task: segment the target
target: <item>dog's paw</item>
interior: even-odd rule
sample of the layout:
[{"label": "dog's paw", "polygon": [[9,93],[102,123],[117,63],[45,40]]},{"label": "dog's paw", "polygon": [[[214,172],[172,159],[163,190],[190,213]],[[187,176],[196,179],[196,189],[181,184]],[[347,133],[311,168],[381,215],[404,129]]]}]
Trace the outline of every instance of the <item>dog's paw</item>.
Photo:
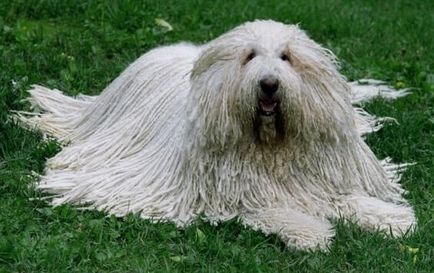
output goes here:
[{"label": "dog's paw", "polygon": [[385,231],[387,235],[394,237],[400,237],[407,234],[411,234],[415,230],[416,226],[416,219],[412,208],[407,206],[403,206],[391,204],[387,212],[383,214],[378,214],[376,218],[377,224],[372,227]]},{"label": "dog's paw", "polygon": [[343,211],[345,216],[354,220],[362,227],[371,230],[379,230],[392,237],[400,237],[414,231],[416,226],[416,220],[413,208],[405,204],[400,205],[383,201],[373,197],[359,196],[353,196],[347,203]]},{"label": "dog's paw", "polygon": [[260,230],[266,234],[277,234],[287,246],[302,250],[321,250],[326,251],[332,240],[335,234],[335,232],[331,224],[326,219],[317,218],[288,207],[280,207],[276,208],[264,208],[248,213],[242,214],[241,219],[243,224],[251,227],[256,230]]},{"label": "dog's paw", "polygon": [[328,222],[320,220],[315,220],[314,223],[311,221],[304,226],[299,229],[295,230],[294,229],[288,230],[282,229],[279,233],[281,239],[285,242],[288,247],[293,247],[300,250],[315,250],[328,251],[330,245],[335,235],[335,232],[331,224]]}]

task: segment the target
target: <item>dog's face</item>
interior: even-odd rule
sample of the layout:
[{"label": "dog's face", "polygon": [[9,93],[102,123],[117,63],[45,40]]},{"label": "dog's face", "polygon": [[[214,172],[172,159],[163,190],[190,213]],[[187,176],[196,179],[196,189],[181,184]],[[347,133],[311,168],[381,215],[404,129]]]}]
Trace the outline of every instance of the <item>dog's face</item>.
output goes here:
[{"label": "dog's face", "polygon": [[351,125],[352,110],[348,97],[348,87],[336,68],[335,58],[333,54],[308,38],[306,34],[296,26],[290,26],[270,21],[258,21],[245,24],[223,35],[205,46],[192,71],[192,93],[190,99],[200,106],[199,115],[192,119],[202,124],[198,127],[207,129],[201,133],[210,137],[209,141],[225,145],[239,141],[248,141],[248,136],[252,136],[256,142],[271,144],[291,139],[308,140],[336,140],[344,129]]}]

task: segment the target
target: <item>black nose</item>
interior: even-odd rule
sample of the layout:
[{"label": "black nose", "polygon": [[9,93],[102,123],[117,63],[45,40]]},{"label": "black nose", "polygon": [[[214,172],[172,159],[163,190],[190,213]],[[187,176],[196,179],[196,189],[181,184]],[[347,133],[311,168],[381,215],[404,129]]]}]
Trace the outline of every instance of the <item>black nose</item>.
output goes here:
[{"label": "black nose", "polygon": [[276,78],[269,76],[270,77],[266,77],[261,80],[260,81],[260,86],[263,92],[269,96],[273,95],[278,89],[279,85],[279,81]]}]

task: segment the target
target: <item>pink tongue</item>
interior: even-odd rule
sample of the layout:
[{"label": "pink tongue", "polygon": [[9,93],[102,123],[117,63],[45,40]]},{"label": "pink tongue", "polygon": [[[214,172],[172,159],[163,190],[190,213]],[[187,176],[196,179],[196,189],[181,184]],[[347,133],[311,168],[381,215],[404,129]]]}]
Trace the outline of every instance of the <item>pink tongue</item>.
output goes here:
[{"label": "pink tongue", "polygon": [[276,102],[272,102],[260,101],[260,105],[262,110],[266,112],[270,112],[274,111],[275,108],[277,104]]}]

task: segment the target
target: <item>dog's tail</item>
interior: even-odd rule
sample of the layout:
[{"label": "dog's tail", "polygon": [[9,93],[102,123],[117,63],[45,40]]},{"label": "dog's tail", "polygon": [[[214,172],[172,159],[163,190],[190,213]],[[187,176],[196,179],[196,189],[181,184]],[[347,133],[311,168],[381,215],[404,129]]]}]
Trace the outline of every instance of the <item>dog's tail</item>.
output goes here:
[{"label": "dog's tail", "polygon": [[394,100],[401,97],[411,94],[410,89],[408,88],[397,90],[390,86],[386,85],[383,81],[371,79],[359,79],[361,80],[351,82],[349,83],[351,87],[351,100],[352,104],[359,105],[363,103],[368,102],[376,98],[382,98],[386,100]]},{"label": "dog's tail", "polygon": [[30,97],[26,99],[31,105],[31,107],[34,112],[15,111],[12,119],[16,120],[24,126],[30,129],[37,129],[44,133],[60,140],[66,140],[72,129],[76,127],[83,115],[83,113],[95,98],[95,97],[80,94],[74,98],[65,95],[60,91],[56,89],[50,89],[37,85],[32,85],[32,89],[29,89]]},{"label": "dog's tail", "polygon": [[375,132],[381,129],[386,122],[397,122],[394,118],[388,117],[378,117],[367,112],[363,109],[360,106],[377,98],[381,98],[385,100],[394,100],[411,94],[410,89],[409,88],[397,90],[392,87],[387,85],[382,81],[370,79],[362,79],[357,81],[351,82],[349,84],[351,88],[351,103],[353,104],[356,114],[356,123],[357,129],[360,135],[364,135]]}]

